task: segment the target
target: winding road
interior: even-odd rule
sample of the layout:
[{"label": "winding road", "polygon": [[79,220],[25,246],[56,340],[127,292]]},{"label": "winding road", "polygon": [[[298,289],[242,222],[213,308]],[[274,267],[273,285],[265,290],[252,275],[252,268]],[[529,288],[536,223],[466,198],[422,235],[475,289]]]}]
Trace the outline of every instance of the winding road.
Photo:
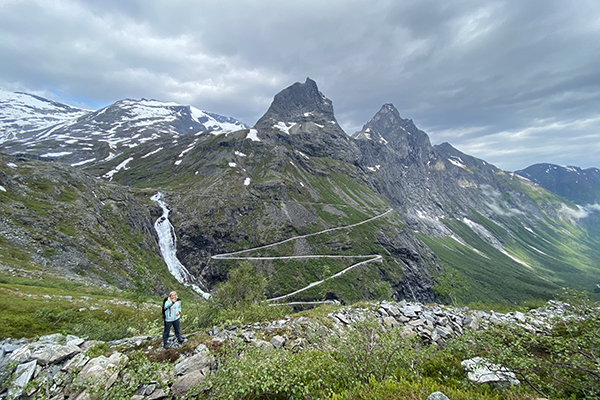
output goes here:
[{"label": "winding road", "polygon": [[293,237],[285,240],[270,244],[239,251],[214,255],[210,258],[217,260],[265,260],[288,259],[328,258],[359,258],[366,259],[348,267],[329,277],[319,281],[311,283],[305,287],[285,295],[280,296],[268,299],[269,302],[279,301],[311,288],[323,283],[329,280],[344,274],[354,268],[367,263],[377,261],[381,261],[383,257],[379,254],[363,255],[314,255],[292,256],[280,256],[262,257],[244,256],[243,254],[249,252],[272,247],[296,240],[310,237],[338,230],[347,229],[355,227],[372,221],[385,216],[393,211],[393,208],[384,213],[357,223],[340,227],[326,229],[315,233]]}]

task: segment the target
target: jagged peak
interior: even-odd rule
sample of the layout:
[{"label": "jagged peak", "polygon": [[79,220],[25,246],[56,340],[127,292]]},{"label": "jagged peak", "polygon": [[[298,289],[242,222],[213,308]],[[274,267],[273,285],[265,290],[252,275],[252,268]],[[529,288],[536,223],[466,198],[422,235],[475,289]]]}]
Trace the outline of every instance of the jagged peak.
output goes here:
[{"label": "jagged peak", "polygon": [[326,125],[337,124],[334,114],[332,103],[329,99],[320,92],[315,81],[307,77],[304,83],[297,82],[276,94],[273,101],[265,114],[260,118],[254,127],[261,128],[269,128],[280,123],[298,123],[311,122]]}]

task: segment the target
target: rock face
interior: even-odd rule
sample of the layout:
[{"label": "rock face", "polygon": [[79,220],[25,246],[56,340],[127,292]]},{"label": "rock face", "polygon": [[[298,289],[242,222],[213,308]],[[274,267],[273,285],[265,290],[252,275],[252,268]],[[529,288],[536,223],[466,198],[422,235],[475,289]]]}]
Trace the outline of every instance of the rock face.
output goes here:
[{"label": "rock face", "polygon": [[321,157],[326,157],[351,163],[357,161],[359,154],[358,148],[348,137],[339,125],[335,117],[332,102],[319,91],[316,82],[307,77],[305,83],[296,83],[278,93],[267,111],[254,126],[267,143],[295,148],[308,156]]},{"label": "rock face", "polygon": [[[129,286],[128,272],[133,273],[135,258],[128,253],[137,248],[145,257],[156,258],[160,257],[153,225],[154,221],[152,203],[144,196],[139,197],[131,190],[124,186],[108,185],[84,172],[60,163],[45,162],[22,157],[12,157],[0,154],[0,186],[4,189],[0,206],[0,234],[3,238],[3,246],[28,254],[31,262],[38,269],[21,269],[13,267],[20,261],[5,257],[0,260],[0,270],[16,275],[40,280],[43,274],[56,275],[84,285],[94,284],[101,287],[116,287],[125,288]],[[161,282],[157,282],[157,292],[164,288]]]}]

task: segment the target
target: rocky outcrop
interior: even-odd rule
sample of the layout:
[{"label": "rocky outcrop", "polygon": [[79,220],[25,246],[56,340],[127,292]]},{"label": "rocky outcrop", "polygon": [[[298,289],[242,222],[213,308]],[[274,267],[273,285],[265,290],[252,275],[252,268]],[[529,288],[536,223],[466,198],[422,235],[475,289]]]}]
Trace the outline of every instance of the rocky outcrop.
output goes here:
[{"label": "rocky outcrop", "polygon": [[[8,391],[0,394],[0,398],[26,399],[41,395],[53,399],[89,399],[92,393],[108,389],[117,384],[127,387],[132,399],[149,400],[180,398],[195,386],[201,385],[218,366],[217,357],[209,348],[218,349],[227,341],[236,341],[259,347],[267,351],[297,351],[314,346],[318,347],[320,343],[312,342],[308,333],[318,331],[321,335],[342,335],[355,324],[368,318],[376,318],[382,327],[397,327],[405,338],[417,335],[426,343],[432,343],[442,346],[450,337],[462,335],[468,329],[482,329],[491,324],[515,324],[533,332],[543,333],[552,328],[551,323],[555,318],[566,318],[570,306],[564,303],[550,301],[546,307],[525,313],[517,312],[503,314],[401,301],[378,303],[369,308],[342,308],[327,315],[329,322],[324,324],[308,317],[287,318],[275,321],[210,329],[206,332],[210,337],[207,342],[180,354],[172,367],[137,378],[129,374],[128,368],[141,368],[137,363],[129,364],[130,356],[135,357],[134,349],[160,349],[162,338],[142,336],[105,343],[111,352],[110,356],[101,355],[93,358],[86,355],[90,348],[101,343],[58,334],[44,336],[35,341],[6,339],[0,343],[0,385]],[[470,360],[463,363],[470,379],[479,382],[506,382],[517,385],[510,372],[481,360]],[[12,374],[13,379],[7,389],[4,384]],[[180,347],[172,335],[173,347]],[[188,340],[193,335],[183,335]]]}]

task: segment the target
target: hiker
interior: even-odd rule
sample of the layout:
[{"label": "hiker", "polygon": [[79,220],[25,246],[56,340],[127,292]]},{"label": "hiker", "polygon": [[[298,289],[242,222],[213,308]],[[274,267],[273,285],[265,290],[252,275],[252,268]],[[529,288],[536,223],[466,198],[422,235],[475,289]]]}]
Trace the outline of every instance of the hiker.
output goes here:
[{"label": "hiker", "polygon": [[184,341],[180,332],[181,301],[177,296],[177,292],[172,291],[163,303],[164,326],[163,337],[163,347],[168,349],[168,342],[171,326],[173,326],[176,338],[181,345]]}]

